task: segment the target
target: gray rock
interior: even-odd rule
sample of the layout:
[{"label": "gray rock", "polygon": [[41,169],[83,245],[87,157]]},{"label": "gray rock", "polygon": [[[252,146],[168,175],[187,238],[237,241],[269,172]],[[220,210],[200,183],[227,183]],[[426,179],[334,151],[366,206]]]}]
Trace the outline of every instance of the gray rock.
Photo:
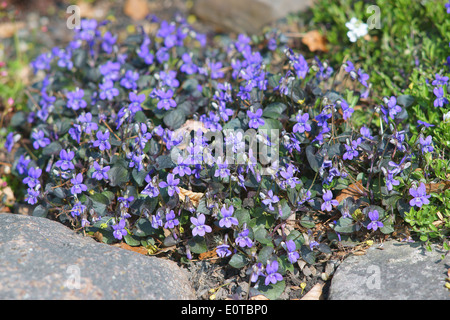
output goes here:
[{"label": "gray rock", "polygon": [[192,10],[195,15],[201,20],[213,25],[219,31],[229,31],[239,33],[255,34],[261,31],[262,27],[281,18],[285,17],[288,13],[301,11],[311,7],[313,0],[238,0],[196,0]]},{"label": "gray rock", "polygon": [[384,250],[378,249],[378,245],[372,246],[364,256],[351,256],[343,261],[337,269],[332,279],[329,296],[329,300],[450,300],[450,291],[445,286],[447,272],[450,267],[450,254],[441,261],[441,257],[445,252],[434,246],[433,251],[429,252],[418,243],[404,243],[391,241],[383,244]]},{"label": "gray rock", "polygon": [[60,223],[43,218],[10,214],[0,214],[0,299],[40,299],[53,300],[74,299],[129,300],[142,299],[149,300],[196,299],[188,280],[187,274],[173,262],[161,258],[151,257],[98,242],[90,238],[77,234]]}]

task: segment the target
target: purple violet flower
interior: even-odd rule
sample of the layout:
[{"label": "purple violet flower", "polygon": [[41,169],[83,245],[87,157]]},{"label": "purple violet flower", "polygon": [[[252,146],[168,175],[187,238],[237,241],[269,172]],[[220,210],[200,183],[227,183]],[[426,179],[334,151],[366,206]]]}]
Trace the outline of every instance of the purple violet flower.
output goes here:
[{"label": "purple violet flower", "polygon": [[223,258],[231,255],[233,253],[229,250],[230,246],[226,244],[223,244],[216,247],[216,252],[219,257]]},{"label": "purple violet flower", "polygon": [[43,130],[38,130],[40,131],[34,132],[32,133],[32,137],[35,141],[33,142],[33,146],[36,150],[42,147],[43,148],[50,144],[50,139],[45,137],[45,134]]},{"label": "purple violet flower", "polygon": [[300,257],[299,253],[296,250],[296,245],[294,241],[292,240],[288,240],[285,244],[286,250],[288,254],[288,260],[293,264],[297,262],[297,261]]},{"label": "purple violet flower", "polygon": [[83,191],[87,191],[87,187],[84,183],[83,185],[83,177],[81,173],[78,173],[75,177],[71,179],[71,183],[74,185],[71,188],[71,192],[73,195],[82,193]]},{"label": "purple violet flower", "polygon": [[268,208],[268,209],[274,211],[274,207],[271,205],[274,203],[278,203],[279,201],[279,197],[275,195],[274,195],[272,190],[269,190],[267,194],[267,196],[265,196],[262,194],[265,198],[266,197],[263,201],[262,199],[262,203],[269,207]]},{"label": "purple violet flower", "polygon": [[31,161],[32,160],[27,157],[26,159],[23,154],[22,154],[19,159],[16,168],[17,172],[21,175],[27,172],[27,168],[29,164]]},{"label": "purple violet flower", "polygon": [[114,230],[113,235],[116,239],[121,240],[124,235],[125,237],[128,233],[125,227],[126,221],[125,219],[121,219],[118,224],[112,226]]},{"label": "purple violet flower", "polygon": [[84,90],[77,88],[76,91],[72,92],[67,92],[66,96],[68,100],[67,105],[67,107],[76,111],[77,110],[81,108],[86,108],[87,104],[87,102],[83,100],[84,94]]},{"label": "purple violet flower", "polygon": [[160,89],[155,91],[155,95],[161,100],[157,103],[157,108],[159,109],[170,110],[171,108],[175,108],[177,105],[175,101],[172,97],[173,97],[173,92],[170,88],[166,91],[162,89]]},{"label": "purple violet flower", "polygon": [[224,204],[221,210],[222,218],[219,222],[219,226],[223,228],[225,227],[227,228],[231,228],[232,225],[237,225],[239,224],[238,220],[234,217],[232,217],[234,210],[234,208],[231,204],[230,207],[227,209]]},{"label": "purple violet flower", "polygon": [[152,198],[157,197],[159,194],[159,189],[156,183],[156,176],[155,179],[152,179],[150,175],[147,175],[145,179],[145,180],[147,183],[147,185],[141,193],[147,195]]},{"label": "purple violet flower", "polygon": [[11,132],[7,135],[5,143],[5,147],[9,154],[10,153],[14,145],[14,134],[15,133]]},{"label": "purple violet flower", "polygon": [[277,272],[279,267],[278,263],[275,259],[272,263],[268,262],[266,268],[267,276],[266,274],[265,284],[266,286],[270,284],[270,283],[275,284],[279,281],[282,281],[283,279],[282,275],[281,274]]},{"label": "purple violet flower", "polygon": [[417,120],[418,126],[422,125],[426,127],[427,128],[434,127],[435,125],[427,123],[427,122],[419,120]]},{"label": "purple violet flower", "polygon": [[444,97],[444,92],[443,87],[435,87],[433,91],[433,92],[437,98],[434,101],[434,106],[437,107],[442,107],[447,104],[449,103],[448,99]]},{"label": "purple violet flower", "polygon": [[443,85],[447,85],[447,83],[449,79],[450,78],[446,76],[442,76],[438,74],[435,74],[435,80],[433,80],[432,85],[434,86]]},{"label": "purple violet flower", "polygon": [[195,226],[192,231],[192,235],[194,236],[198,235],[200,236],[204,236],[206,232],[207,233],[210,233],[212,230],[212,228],[204,223],[206,219],[204,214],[201,214],[196,217],[190,217],[191,224],[195,225]]},{"label": "purple violet flower", "polygon": [[218,177],[225,178],[230,176],[230,171],[228,168],[228,164],[226,159],[224,162],[220,156],[217,160],[217,163],[218,169],[215,170],[214,177]]},{"label": "purple violet flower", "polygon": [[98,129],[98,124],[92,121],[92,114],[89,112],[85,113],[83,113],[78,117],[78,121],[82,124],[81,128],[87,133],[89,134],[93,131],[97,131]]},{"label": "purple violet flower", "polygon": [[311,127],[308,123],[309,118],[309,114],[308,113],[300,114],[300,113],[296,115],[296,119],[297,123],[294,125],[293,130],[294,133],[302,133],[306,131],[308,132],[311,131]]},{"label": "purple violet flower", "polygon": [[119,90],[116,88],[114,88],[114,84],[111,80],[107,80],[103,83],[99,84],[99,86],[101,90],[99,96],[101,100],[106,100],[112,101],[114,98],[115,97],[119,95]]},{"label": "purple violet flower", "polygon": [[93,144],[94,147],[98,147],[101,151],[112,148],[109,141],[110,133],[108,130],[105,130],[105,133],[102,133],[99,129],[96,134],[97,140],[94,141]]},{"label": "purple violet flower", "polygon": [[164,228],[167,229],[172,229],[176,226],[179,225],[179,221],[180,220],[176,219],[175,214],[173,210],[170,210],[170,212],[166,214],[165,219],[166,219],[166,223],[164,224]]},{"label": "purple violet flower", "polygon": [[87,206],[82,204],[81,202],[77,201],[74,205],[71,211],[72,218],[73,217],[82,215],[87,208]]},{"label": "purple violet flower", "polygon": [[54,164],[58,167],[63,171],[71,170],[75,169],[75,168],[72,162],[71,162],[74,157],[75,153],[72,151],[67,151],[63,149],[60,152],[60,160],[59,160]]},{"label": "purple violet flower", "polygon": [[419,140],[419,142],[422,148],[422,154],[426,153],[431,152],[435,149],[434,148],[432,144],[432,136],[430,135],[428,136],[424,139],[422,135],[420,135]]},{"label": "purple violet flower", "polygon": [[106,53],[111,54],[112,52],[113,46],[116,42],[117,38],[117,35],[113,36],[108,30],[103,36],[102,43],[102,48]]},{"label": "purple violet flower", "polygon": [[371,221],[368,225],[367,228],[369,230],[373,229],[371,230],[375,231],[379,228],[381,228],[385,225],[380,221],[378,221],[379,217],[379,214],[377,210],[373,210],[368,212],[368,216]]},{"label": "purple violet flower", "polygon": [[414,198],[410,200],[409,204],[412,206],[422,207],[422,205],[426,205],[430,203],[431,202],[427,199],[431,197],[431,195],[426,195],[426,187],[425,185],[422,181],[419,186],[417,188],[411,187],[409,190],[410,195]]},{"label": "purple violet flower", "polygon": [[368,87],[367,79],[368,81],[369,79],[369,75],[365,73],[364,72],[362,69],[358,69],[357,73],[358,79],[358,80],[363,86]]},{"label": "purple violet flower", "polygon": [[332,206],[336,206],[339,205],[338,201],[334,199],[333,200],[333,195],[331,191],[329,190],[327,190],[323,195],[322,197],[324,201],[324,203],[322,203],[321,208],[322,211],[328,211],[328,212],[332,211]]},{"label": "purple violet flower", "polygon": [[359,155],[358,151],[356,151],[357,148],[359,144],[359,139],[357,140],[355,140],[351,141],[351,145],[350,146],[346,144],[343,146],[346,148],[346,152],[344,153],[343,158],[345,160],[351,160]]},{"label": "purple violet flower", "polygon": [[169,196],[173,196],[175,192],[180,193],[180,190],[178,186],[180,179],[176,179],[174,178],[174,174],[169,173],[167,176],[167,183],[166,181],[162,181],[159,183],[159,187],[162,188],[168,188],[168,192]]},{"label": "purple violet flower", "polygon": [[96,160],[93,164],[93,168],[96,170],[92,173],[92,178],[94,178],[100,181],[100,180],[105,179],[105,180],[109,178],[107,173],[110,169],[110,166],[106,166],[102,168],[103,167],[99,165],[97,161]]},{"label": "purple violet flower", "polygon": [[222,67],[222,63],[220,62],[213,63],[215,62],[209,62],[208,65],[210,71],[211,79],[217,79],[222,78],[224,77],[224,73],[220,70]]},{"label": "purple violet flower", "polygon": [[137,85],[136,81],[140,80],[139,79],[139,73],[135,71],[129,70],[127,70],[124,76],[120,81],[120,85],[125,88],[131,90],[135,90],[137,89]]},{"label": "purple violet flower", "polygon": [[185,175],[189,176],[190,175],[192,174],[192,170],[191,169],[188,165],[189,165],[188,160],[184,160],[182,156],[180,155],[179,154],[177,161],[177,165],[174,169],[173,172],[173,174],[177,174],[181,177]]},{"label": "purple violet flower", "polygon": [[130,112],[134,114],[139,111],[142,111],[142,107],[141,104],[145,101],[146,97],[145,94],[143,94],[137,95],[136,93],[132,92],[130,92],[129,95],[130,102],[131,102],[128,108],[130,111]]},{"label": "purple violet flower", "polygon": [[42,173],[42,169],[38,168],[31,167],[28,171],[28,175],[27,177],[23,179],[23,183],[27,184],[30,188],[34,188],[35,186],[40,184],[38,180]]},{"label": "purple violet flower", "polygon": [[180,68],[180,71],[185,73],[189,75],[196,73],[198,71],[198,67],[192,62],[192,58],[189,53],[184,53],[181,57],[184,63]]},{"label": "purple violet flower", "polygon": [[31,205],[35,205],[38,201],[38,199],[40,195],[39,188],[40,190],[40,184],[39,184],[35,186],[37,187],[35,188],[29,188],[27,189],[27,193],[25,197],[25,201],[29,204]]},{"label": "purple violet flower", "polygon": [[242,232],[238,234],[238,235],[235,240],[235,243],[238,245],[242,248],[249,247],[250,249],[253,245],[253,244],[252,240],[248,237],[249,233],[249,229],[244,226]]}]

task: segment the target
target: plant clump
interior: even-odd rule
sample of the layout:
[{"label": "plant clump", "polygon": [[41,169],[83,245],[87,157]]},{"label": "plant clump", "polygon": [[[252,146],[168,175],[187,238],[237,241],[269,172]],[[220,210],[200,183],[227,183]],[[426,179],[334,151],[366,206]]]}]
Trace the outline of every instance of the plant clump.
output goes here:
[{"label": "plant clump", "polygon": [[[299,258],[312,265],[320,254],[329,254],[344,236],[364,238],[392,234],[399,220],[422,221],[414,216],[427,214],[427,204],[446,204],[446,209],[440,213],[444,222],[435,226],[426,239],[444,238],[450,227],[450,190],[437,194],[434,185],[443,183],[442,172],[449,169],[443,162],[440,172],[430,172],[428,168],[436,156],[433,150],[434,139],[422,130],[413,134],[407,124],[413,102],[408,95],[388,96],[379,104],[373,103],[369,74],[348,60],[335,67],[317,57],[307,59],[299,52],[288,47],[273,33],[251,38],[242,34],[235,40],[209,42],[206,36],[195,31],[182,18],[175,22],[161,21],[151,35],[141,29],[121,41],[108,31],[108,22],[84,19],[69,45],[40,54],[30,65],[41,80],[32,85],[27,111],[14,114],[11,125],[26,140],[16,152],[13,169],[26,191],[25,201],[35,207],[32,215],[53,217],[89,234],[100,233],[103,243],[124,241],[131,246],[143,245],[153,252],[163,245],[175,245],[183,262],[211,250],[235,268],[245,270],[251,285],[274,299],[284,290],[286,273],[295,270]],[[359,112],[362,108],[364,112],[363,122]]]}]

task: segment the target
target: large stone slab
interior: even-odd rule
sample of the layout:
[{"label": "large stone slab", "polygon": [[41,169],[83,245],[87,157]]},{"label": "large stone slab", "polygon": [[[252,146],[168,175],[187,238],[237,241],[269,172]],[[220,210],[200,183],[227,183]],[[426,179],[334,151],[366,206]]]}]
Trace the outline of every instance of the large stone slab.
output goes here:
[{"label": "large stone slab", "polygon": [[255,34],[260,32],[262,27],[281,18],[285,17],[289,13],[305,10],[312,5],[313,0],[225,0],[196,0],[192,10],[195,15],[203,21],[213,25],[219,31],[223,31],[240,33]]},{"label": "large stone slab", "polygon": [[196,299],[188,280],[187,274],[173,262],[160,258],[146,256],[98,242],[90,238],[81,236],[58,222],[43,218],[10,214],[0,214],[0,299],[84,299],[89,300],[142,299],[149,300]]},{"label": "large stone slab", "polygon": [[418,243],[386,242],[383,246],[383,250],[378,249],[378,245],[372,246],[364,256],[352,256],[346,259],[341,263],[333,277],[330,288],[329,299],[334,300],[450,300],[450,291],[445,288],[445,284],[450,263],[450,254],[441,261],[441,256],[446,253],[435,246],[431,253]]}]

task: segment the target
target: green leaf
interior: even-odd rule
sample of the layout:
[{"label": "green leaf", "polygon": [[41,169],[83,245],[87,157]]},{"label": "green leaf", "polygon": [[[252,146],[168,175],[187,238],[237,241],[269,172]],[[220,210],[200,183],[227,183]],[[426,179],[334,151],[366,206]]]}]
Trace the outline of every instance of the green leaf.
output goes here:
[{"label": "green leaf", "polygon": [[415,100],[414,96],[408,95],[402,95],[397,98],[397,103],[402,106],[406,108],[407,108],[413,104]]},{"label": "green leaf", "polygon": [[167,112],[163,119],[164,123],[172,130],[178,129],[182,125],[184,124],[186,119],[185,114],[180,110],[176,109],[171,111]]},{"label": "green leaf", "polygon": [[110,244],[114,243],[116,240],[114,236],[112,231],[104,229],[99,229],[98,231],[103,235],[102,240],[103,243]]},{"label": "green leaf", "polygon": [[314,153],[314,149],[312,145],[308,145],[305,150],[306,152],[307,159],[312,169],[316,172],[317,172],[322,165],[323,161],[323,155],[322,157],[319,153],[315,154]]},{"label": "green leaf", "polygon": [[105,195],[101,193],[95,193],[89,196],[93,201],[101,203],[105,205],[109,205],[110,201],[108,197]]},{"label": "green leaf", "polygon": [[103,203],[95,201],[92,201],[92,207],[97,214],[101,216],[102,215],[106,212],[107,205],[106,205]]},{"label": "green leaf", "polygon": [[248,258],[242,254],[241,253],[237,253],[233,255],[228,264],[237,269],[240,269],[247,265],[249,262]]},{"label": "green leaf", "polygon": [[323,243],[321,243],[320,245],[319,243],[318,250],[321,252],[327,254],[331,254],[332,252],[329,246]]},{"label": "green leaf", "polygon": [[258,287],[258,291],[266,297],[271,300],[275,300],[279,298],[284,291],[286,286],[285,280],[281,281],[278,282],[274,284],[270,284],[266,286],[264,282],[264,278],[261,278]]},{"label": "green leaf", "polygon": [[353,221],[353,220],[354,219],[341,217],[337,222],[334,228],[335,231],[341,233],[351,233],[357,230]]},{"label": "green leaf", "polygon": [[239,223],[239,227],[243,227],[241,226],[245,223],[249,224],[248,223],[250,220],[251,219],[249,211],[245,209],[239,209],[235,211],[234,216],[238,219]]},{"label": "green leaf", "polygon": [[46,217],[48,212],[47,208],[41,205],[39,205],[33,210],[32,215],[38,217]]},{"label": "green leaf", "polygon": [[133,168],[132,172],[132,176],[133,178],[139,186],[143,186],[144,180],[145,182],[145,177],[147,176],[148,172],[145,170],[138,171],[136,168]]},{"label": "green leaf", "polygon": [[279,267],[278,272],[283,275],[287,274],[286,273],[286,271],[294,272],[294,267],[292,263],[291,263],[286,255],[285,255],[283,256],[282,256],[277,259],[279,264]]},{"label": "green leaf", "polygon": [[273,260],[271,259],[274,249],[272,246],[264,246],[258,253],[258,257],[257,261],[262,263],[265,264],[266,264],[268,260]]},{"label": "green leaf", "polygon": [[17,112],[12,116],[12,117],[10,121],[10,125],[15,128],[17,128],[21,126],[26,123],[27,123],[25,113],[21,111]]},{"label": "green leaf", "polygon": [[278,120],[277,119],[265,118],[263,116],[264,123],[265,121],[264,125],[261,126],[257,129],[264,129],[269,131],[270,134],[270,130],[274,129],[278,130],[282,130],[283,128],[283,127],[282,123]]},{"label": "green leaf", "polygon": [[254,239],[262,244],[271,244],[272,242],[272,240],[268,237],[268,233],[266,229],[262,227],[260,227],[255,229],[254,232]]},{"label": "green leaf", "polygon": [[309,264],[313,265],[316,261],[316,256],[315,252],[310,249],[309,246],[305,245],[302,245],[300,249],[302,259]]},{"label": "green leaf", "polygon": [[188,242],[191,252],[199,254],[207,251],[207,246],[206,241],[204,237],[196,236],[195,236],[188,241]]},{"label": "green leaf", "polygon": [[267,106],[264,110],[262,116],[266,118],[276,119],[280,118],[280,117],[287,108],[287,106],[283,103],[279,102],[275,102]]},{"label": "green leaf", "polygon": [[133,234],[137,236],[142,237],[150,236],[156,234],[158,230],[153,228],[150,221],[148,219],[144,218],[140,218],[135,225],[135,229],[133,230]]},{"label": "green leaf", "polygon": [[315,223],[313,219],[310,216],[306,215],[305,215],[301,218],[300,223],[303,227],[304,227],[308,229],[314,228],[315,227]]},{"label": "green leaf", "polygon": [[[288,219],[292,212],[290,207],[286,199],[282,199],[280,203],[281,207],[281,211],[282,213],[280,218],[283,220],[284,220]],[[278,213],[277,211],[277,215],[278,217]]]},{"label": "green leaf", "polygon": [[155,168],[158,170],[161,170],[169,168],[174,168],[175,166],[174,162],[172,160],[170,155],[160,155],[156,160]]},{"label": "green leaf", "polygon": [[281,80],[281,75],[277,75],[279,74],[275,75],[269,75],[268,78],[268,83],[270,87],[277,87],[279,84],[280,78]]},{"label": "green leaf", "polygon": [[51,155],[59,155],[59,154],[62,149],[62,147],[60,143],[56,141],[52,142],[50,144],[45,147],[44,147],[42,152],[43,154],[48,156]]},{"label": "green leaf", "polygon": [[124,235],[124,239],[127,244],[131,246],[140,246],[141,243],[139,238],[135,236],[128,234],[125,237]]},{"label": "green leaf", "polygon": [[129,181],[129,175],[128,170],[121,166],[114,166],[109,170],[108,175],[110,179],[110,185],[113,186],[118,186]]}]

